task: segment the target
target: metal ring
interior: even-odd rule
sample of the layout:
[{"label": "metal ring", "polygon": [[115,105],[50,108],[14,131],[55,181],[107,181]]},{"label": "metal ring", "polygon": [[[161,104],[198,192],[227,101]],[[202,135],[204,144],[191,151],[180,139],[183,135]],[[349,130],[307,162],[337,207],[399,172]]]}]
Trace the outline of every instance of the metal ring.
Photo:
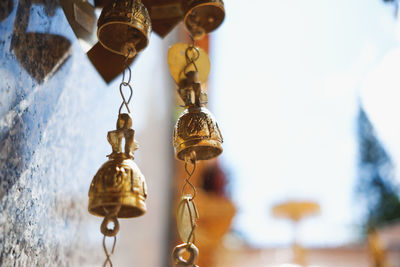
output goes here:
[{"label": "metal ring", "polygon": [[[101,225],[100,229],[102,234],[109,237],[113,237],[116,236],[119,231],[120,226],[119,223],[119,222],[116,216],[111,216],[113,217],[105,217]],[[112,229],[108,228],[108,224],[111,222],[115,223],[114,224],[114,228]]]},{"label": "metal ring", "polygon": [[[175,247],[172,254],[175,262],[175,264],[184,264],[190,266],[194,265],[197,259],[199,252],[197,247],[192,243],[185,243]],[[187,260],[182,257],[183,252],[186,251],[190,254]]]}]

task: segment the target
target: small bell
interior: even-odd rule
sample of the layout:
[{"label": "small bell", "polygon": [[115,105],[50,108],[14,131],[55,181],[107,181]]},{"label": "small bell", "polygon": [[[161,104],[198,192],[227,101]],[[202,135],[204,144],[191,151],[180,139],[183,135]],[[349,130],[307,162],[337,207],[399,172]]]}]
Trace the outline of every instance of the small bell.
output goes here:
[{"label": "small bell", "polygon": [[[103,164],[94,177],[89,190],[89,205],[88,209],[91,214],[105,217],[110,213],[115,213],[116,217],[121,218],[128,218],[142,216],[146,211],[145,201],[147,196],[147,190],[145,180],[143,175],[133,159],[133,152],[139,147],[134,139],[134,131],[132,128],[132,120],[130,116],[124,113],[119,115],[117,123],[117,130],[108,132],[107,138],[112,147],[112,152],[109,156],[109,160]],[[123,137],[125,140],[124,153],[121,149]]]},{"label": "small bell", "polygon": [[224,4],[222,0],[187,0],[183,2],[183,8],[185,12],[184,23],[186,27],[195,39],[199,39],[203,38],[205,34],[211,32],[217,28],[221,25],[225,17],[225,13]]},{"label": "small bell", "polygon": [[[191,152],[195,152],[196,160],[207,160],[218,156],[223,150],[222,145],[223,139],[217,123],[213,116],[207,108],[203,107],[200,101],[201,95],[201,88],[200,83],[197,82],[197,72],[188,72],[188,78],[181,83],[179,93],[185,103],[186,109],[179,117],[174,129],[173,142],[176,157],[179,159],[184,161],[188,158],[192,157],[193,153]],[[194,92],[194,101],[192,101],[192,97]]]},{"label": "small bell", "polygon": [[98,20],[98,29],[97,33],[99,42],[107,49],[115,53],[125,56],[133,57],[147,46],[149,41],[149,36],[151,32],[151,20],[147,10],[140,0],[114,0],[104,7]]}]

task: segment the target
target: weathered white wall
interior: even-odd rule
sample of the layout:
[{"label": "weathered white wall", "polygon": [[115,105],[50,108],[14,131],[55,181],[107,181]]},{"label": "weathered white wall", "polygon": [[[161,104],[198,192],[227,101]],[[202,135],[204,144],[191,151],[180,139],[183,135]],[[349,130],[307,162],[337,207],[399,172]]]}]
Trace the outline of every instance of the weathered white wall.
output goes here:
[{"label": "weathered white wall", "polygon": [[[104,258],[101,242],[100,225],[101,219],[88,214],[87,209],[89,185],[94,174],[105,160],[111,149],[106,139],[107,131],[114,129],[120,102],[118,87],[119,78],[109,86],[105,84],[81,49],[61,10],[56,1],[39,0],[31,2],[26,0],[11,0],[0,3],[0,254],[0,266],[102,266]],[[167,220],[171,174],[170,167],[171,148],[170,137],[171,80],[167,73],[165,57],[169,40],[164,41],[153,35],[149,46],[133,66],[133,85],[134,89],[133,110],[134,126],[140,147],[136,154],[136,160],[146,177],[149,194],[147,202],[149,213],[138,219],[126,220],[122,223],[113,260],[116,267],[137,266],[155,267],[164,266],[167,246]],[[55,73],[47,73],[56,63],[63,63]]]}]

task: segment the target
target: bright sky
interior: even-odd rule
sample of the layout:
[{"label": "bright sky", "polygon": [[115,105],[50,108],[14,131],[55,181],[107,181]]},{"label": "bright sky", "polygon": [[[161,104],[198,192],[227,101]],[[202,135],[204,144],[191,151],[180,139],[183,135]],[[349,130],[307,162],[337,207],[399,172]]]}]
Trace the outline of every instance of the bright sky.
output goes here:
[{"label": "bright sky", "polygon": [[290,199],[315,200],[322,206],[321,216],[305,220],[299,229],[299,237],[302,244],[315,246],[336,245],[354,240],[358,235],[357,218],[361,211],[354,198],[357,159],[356,122],[359,95],[381,138],[397,163],[400,159],[400,123],[395,115],[400,113],[397,103],[400,99],[400,53],[395,50],[399,45],[400,27],[394,16],[394,7],[379,0],[303,0],[254,0],[250,1],[231,0],[225,1],[227,14],[224,24],[212,35],[211,78],[210,108],[216,116],[224,138],[223,164],[231,171],[232,196],[239,210],[233,225],[234,229],[244,234],[248,242],[256,246],[288,244],[293,236],[289,222],[271,217],[271,209],[274,204]]}]

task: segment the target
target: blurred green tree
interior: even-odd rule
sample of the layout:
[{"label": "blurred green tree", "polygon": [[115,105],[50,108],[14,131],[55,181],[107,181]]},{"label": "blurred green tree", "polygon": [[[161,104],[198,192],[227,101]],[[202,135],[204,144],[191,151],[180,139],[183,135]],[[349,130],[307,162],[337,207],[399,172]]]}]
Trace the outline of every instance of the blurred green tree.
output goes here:
[{"label": "blurred green tree", "polygon": [[368,232],[397,219],[400,219],[400,203],[398,186],[393,183],[394,174],[392,160],[376,136],[374,129],[364,110],[360,107],[358,118],[358,131],[359,151],[358,174],[358,181],[357,192],[359,197],[363,200],[366,205],[366,215],[363,224],[364,230]]}]

